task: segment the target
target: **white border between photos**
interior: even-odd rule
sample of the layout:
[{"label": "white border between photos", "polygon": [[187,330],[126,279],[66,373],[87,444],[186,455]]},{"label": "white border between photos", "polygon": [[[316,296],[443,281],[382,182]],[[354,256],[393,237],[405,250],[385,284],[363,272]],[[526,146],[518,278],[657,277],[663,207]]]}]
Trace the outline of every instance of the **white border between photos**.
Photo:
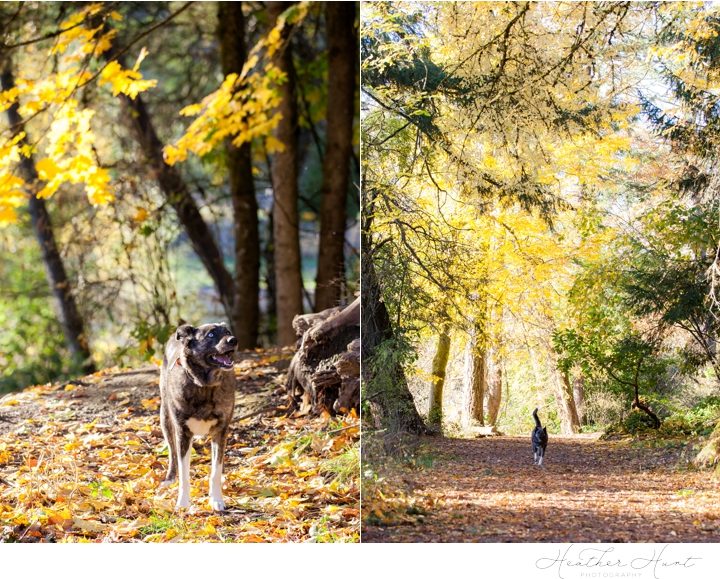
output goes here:
[{"label": "white border between photos", "polygon": [[452,577],[471,579],[713,579],[720,577],[720,545],[716,544],[409,544],[344,544],[322,545],[284,544],[183,544],[154,545],[140,544],[87,544],[32,546],[28,544],[0,544],[3,569],[11,576],[18,573],[26,576],[81,579],[103,577],[211,577],[217,572],[227,579],[253,577],[293,579],[317,579],[321,577],[336,576],[346,579],[390,578],[445,579]]}]

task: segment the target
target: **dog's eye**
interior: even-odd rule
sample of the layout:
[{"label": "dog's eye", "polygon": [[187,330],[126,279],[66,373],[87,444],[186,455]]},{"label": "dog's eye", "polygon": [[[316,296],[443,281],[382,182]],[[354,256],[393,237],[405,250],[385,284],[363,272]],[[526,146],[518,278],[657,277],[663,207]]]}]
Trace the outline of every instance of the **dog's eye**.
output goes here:
[{"label": "dog's eye", "polygon": [[214,338],[215,335],[214,332],[209,332],[207,336],[209,338]]}]

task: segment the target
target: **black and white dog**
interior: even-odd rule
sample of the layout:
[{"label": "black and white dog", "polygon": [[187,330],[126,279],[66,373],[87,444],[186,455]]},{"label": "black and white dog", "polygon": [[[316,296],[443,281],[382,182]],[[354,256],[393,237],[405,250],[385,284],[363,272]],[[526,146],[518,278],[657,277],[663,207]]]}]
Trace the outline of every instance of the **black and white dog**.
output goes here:
[{"label": "black and white dog", "polygon": [[214,511],[226,510],[222,495],[222,475],[225,444],[234,408],[236,380],[233,371],[233,354],[237,346],[237,340],[224,324],[206,324],[196,328],[190,325],[181,325],[166,344],[160,376],[161,410],[160,414],[162,431],[169,448],[169,466],[164,485],[172,483],[179,473],[179,491],[176,508],[187,508],[190,503],[190,466],[191,444],[193,436],[209,435],[211,439],[212,461],[209,485],[209,504]]},{"label": "black and white dog", "polygon": [[533,455],[535,464],[542,466],[548,440],[547,428],[542,426],[538,414],[538,407],[533,412],[533,417],[536,425],[532,432],[531,438]]}]

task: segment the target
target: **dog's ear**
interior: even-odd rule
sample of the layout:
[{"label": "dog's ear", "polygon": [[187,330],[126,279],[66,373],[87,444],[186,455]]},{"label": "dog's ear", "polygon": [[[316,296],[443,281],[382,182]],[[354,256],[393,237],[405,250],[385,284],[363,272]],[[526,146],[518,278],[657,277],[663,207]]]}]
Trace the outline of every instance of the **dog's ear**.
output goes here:
[{"label": "dog's ear", "polygon": [[547,432],[547,427],[543,427],[543,430],[546,434]]},{"label": "dog's ear", "polygon": [[191,338],[192,338],[196,330],[192,325],[186,324],[182,324],[177,330],[175,336],[176,340],[183,342],[185,342]]}]

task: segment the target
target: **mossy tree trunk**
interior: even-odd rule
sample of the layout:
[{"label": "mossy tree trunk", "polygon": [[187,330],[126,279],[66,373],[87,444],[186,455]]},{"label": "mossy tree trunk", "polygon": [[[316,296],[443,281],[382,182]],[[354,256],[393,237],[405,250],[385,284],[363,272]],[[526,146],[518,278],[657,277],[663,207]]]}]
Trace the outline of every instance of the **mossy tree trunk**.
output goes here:
[{"label": "mossy tree trunk", "polygon": [[363,420],[367,420],[376,428],[390,434],[402,433],[427,434],[427,429],[417,410],[402,367],[402,354],[395,336],[388,311],[382,298],[381,290],[372,259],[371,243],[368,235],[362,234],[362,255],[361,268],[363,284],[361,296],[361,328],[362,360],[361,371],[363,410]]},{"label": "mossy tree trunk", "polygon": [[437,348],[432,362],[430,395],[428,417],[428,423],[434,427],[442,427],[443,403],[443,396],[447,364],[448,363],[451,341],[449,333],[450,329],[448,324],[445,324],[442,329],[438,337]]},{"label": "mossy tree trunk", "polygon": [[575,434],[579,432],[580,424],[574,398],[573,388],[567,373],[557,369],[555,370],[556,392],[556,401],[560,412],[562,433],[565,435]]},{"label": "mossy tree trunk", "polygon": [[487,356],[486,369],[487,378],[485,402],[486,422],[488,426],[495,426],[498,417],[502,399],[503,377],[503,364],[498,347],[493,347],[488,350]]},{"label": "mossy tree trunk", "polygon": [[585,400],[584,379],[582,375],[573,376],[572,382],[573,388],[573,396],[578,416],[579,423],[583,425],[587,424],[587,419],[585,405]]},{"label": "mossy tree trunk", "polygon": [[465,429],[475,426],[485,426],[483,405],[486,388],[486,352],[482,335],[483,329],[474,322],[471,327],[464,355],[464,369],[463,380]]}]

